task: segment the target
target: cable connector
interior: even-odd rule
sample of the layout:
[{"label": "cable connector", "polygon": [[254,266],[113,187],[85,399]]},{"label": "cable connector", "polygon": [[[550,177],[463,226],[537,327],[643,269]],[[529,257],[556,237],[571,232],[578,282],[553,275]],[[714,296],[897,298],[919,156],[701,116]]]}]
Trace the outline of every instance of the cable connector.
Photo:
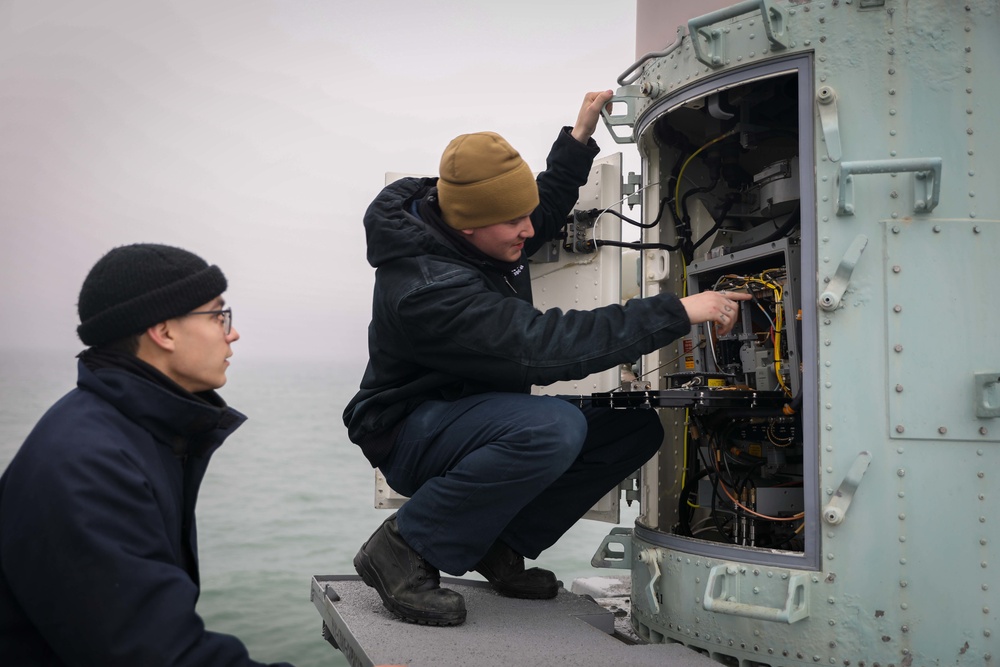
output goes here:
[{"label": "cable connector", "polygon": [[600,214],[600,209],[577,210],[567,219],[566,228],[566,234],[563,244],[564,250],[569,253],[592,254],[596,252],[597,246],[589,236],[589,230],[593,229]]}]

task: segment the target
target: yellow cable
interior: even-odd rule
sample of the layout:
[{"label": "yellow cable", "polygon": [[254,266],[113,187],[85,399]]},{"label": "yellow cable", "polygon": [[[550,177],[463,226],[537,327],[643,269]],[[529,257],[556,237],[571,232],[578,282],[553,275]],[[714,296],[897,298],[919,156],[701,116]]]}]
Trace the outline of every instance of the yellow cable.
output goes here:
[{"label": "yellow cable", "polygon": [[708,147],[730,136],[736,134],[737,130],[733,129],[710,141],[699,148],[686,159],[679,172],[677,178],[674,197],[675,201],[675,210],[678,217],[681,215],[679,192],[683,174],[691,160]]}]

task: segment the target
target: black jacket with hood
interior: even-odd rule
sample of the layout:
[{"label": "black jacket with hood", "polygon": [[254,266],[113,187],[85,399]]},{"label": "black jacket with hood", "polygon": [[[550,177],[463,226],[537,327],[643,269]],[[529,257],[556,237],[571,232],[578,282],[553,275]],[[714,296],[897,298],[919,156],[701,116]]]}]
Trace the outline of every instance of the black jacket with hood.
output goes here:
[{"label": "black jacket with hood", "polygon": [[262,667],[248,656],[245,646],[235,637],[207,631],[195,608],[199,593],[195,508],[199,488],[213,451],[246,419],[212,391],[191,395],[150,367],[135,361],[120,367],[79,362],[78,385],[43,416],[0,478],[0,665],[7,667],[55,667],[74,666],[127,667],[146,666]]},{"label": "black jacket with hood", "polygon": [[546,170],[537,176],[540,204],[531,216],[536,235],[527,241],[521,261],[508,264],[493,261],[465,243],[439,220],[434,179],[404,178],[386,187],[371,204],[365,215],[369,263],[376,268],[372,320],[369,326],[369,362],[358,391],[343,414],[352,441],[359,444],[374,468],[389,454],[403,419],[425,400],[453,400],[484,392],[529,392],[531,386],[579,378],[633,361],[689,332],[691,323],[676,296],[664,294],[584,311],[551,309],[543,313],[532,306],[527,257],[562,230],[598,151],[597,143],[581,144],[564,127],[549,153]]}]

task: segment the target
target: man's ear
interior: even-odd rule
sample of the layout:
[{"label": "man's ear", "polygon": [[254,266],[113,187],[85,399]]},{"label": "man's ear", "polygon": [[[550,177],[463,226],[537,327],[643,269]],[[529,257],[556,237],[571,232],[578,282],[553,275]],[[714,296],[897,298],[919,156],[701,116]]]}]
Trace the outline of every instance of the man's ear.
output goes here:
[{"label": "man's ear", "polygon": [[151,341],[156,347],[169,351],[173,351],[176,343],[172,324],[170,320],[158,323],[148,328],[145,332]]}]

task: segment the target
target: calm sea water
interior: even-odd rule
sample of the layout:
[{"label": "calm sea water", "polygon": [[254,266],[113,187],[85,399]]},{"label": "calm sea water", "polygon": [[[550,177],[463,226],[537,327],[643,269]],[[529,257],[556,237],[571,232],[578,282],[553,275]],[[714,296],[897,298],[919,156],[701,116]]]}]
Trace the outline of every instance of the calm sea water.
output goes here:
[{"label": "calm sea water", "polygon": [[[198,505],[199,542],[203,590],[198,609],[210,629],[239,636],[247,645],[253,658],[262,662],[289,661],[300,667],[347,666],[347,660],[320,637],[321,618],[308,597],[312,575],[353,574],[352,560],[360,545],[389,513],[374,509],[374,473],[356,446],[349,442],[340,414],[360,380],[361,367],[307,361],[283,362],[241,358],[237,353],[222,394],[229,404],[250,417],[216,454],[204,481]],[[76,368],[72,354],[0,351],[0,470],[5,467],[41,414],[75,384]],[[575,578],[604,573],[590,567],[590,558],[611,526],[582,520],[534,564],[551,569],[568,585]],[[629,522],[634,517],[625,510],[622,519]]]}]

